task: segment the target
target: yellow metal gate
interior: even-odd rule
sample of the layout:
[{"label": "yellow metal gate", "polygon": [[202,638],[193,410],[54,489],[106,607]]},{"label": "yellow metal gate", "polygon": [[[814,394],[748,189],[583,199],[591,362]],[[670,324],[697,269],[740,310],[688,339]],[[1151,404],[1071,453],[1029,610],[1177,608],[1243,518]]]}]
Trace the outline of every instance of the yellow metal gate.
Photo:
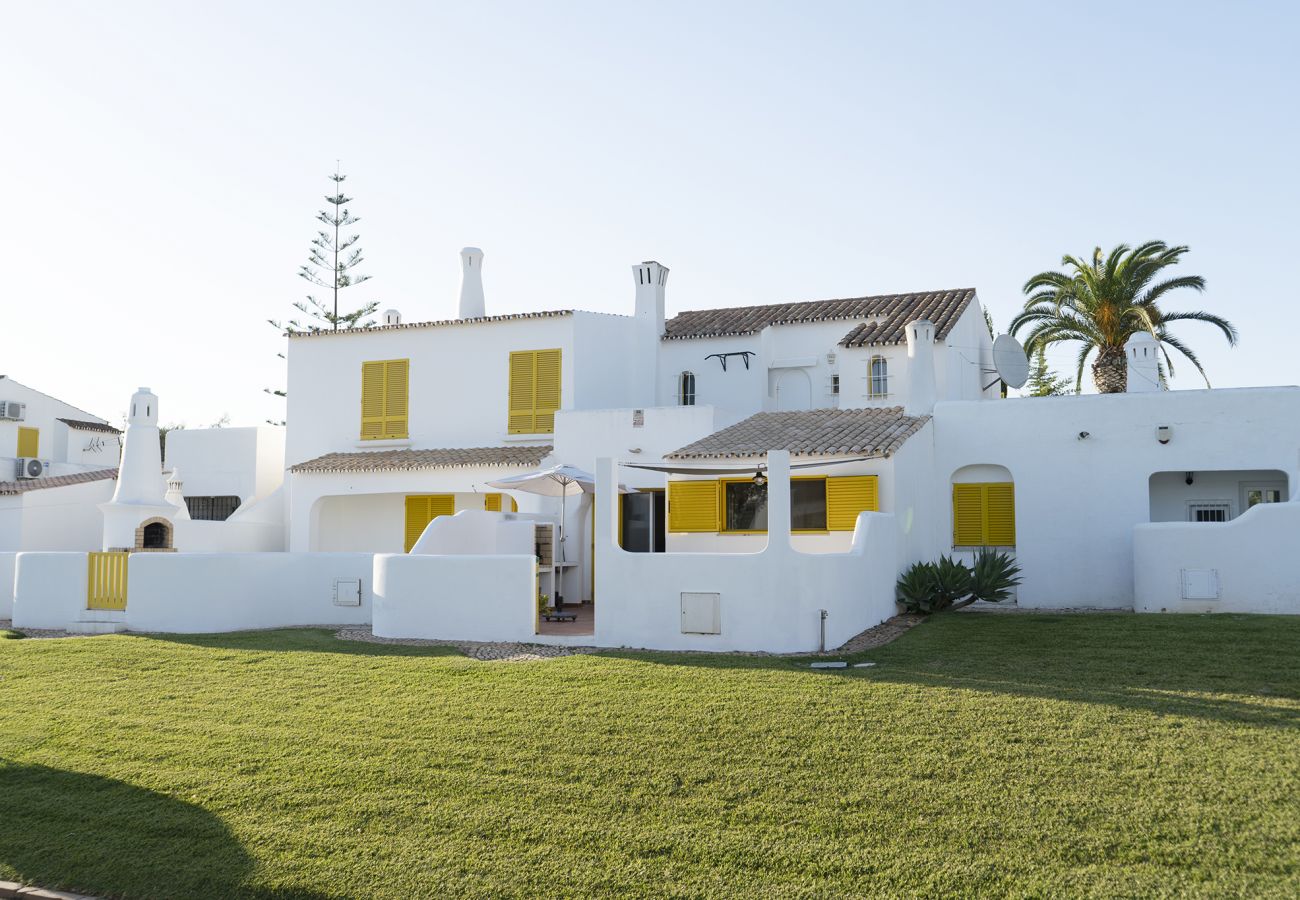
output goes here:
[{"label": "yellow metal gate", "polygon": [[90,552],[88,556],[88,582],[87,609],[125,610],[127,601],[128,567],[128,552]]}]

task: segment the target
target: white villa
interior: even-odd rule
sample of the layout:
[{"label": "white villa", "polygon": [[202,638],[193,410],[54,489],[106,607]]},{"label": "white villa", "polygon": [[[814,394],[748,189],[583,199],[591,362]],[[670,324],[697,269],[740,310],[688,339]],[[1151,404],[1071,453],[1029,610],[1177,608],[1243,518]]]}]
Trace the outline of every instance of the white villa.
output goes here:
[{"label": "white villa", "polygon": [[[407,322],[391,309],[380,326],[289,336],[288,426],[284,434],[180,433],[169,487],[157,449],[157,397],[143,388],[134,398],[115,495],[99,509],[100,539],[94,546],[42,546],[6,539],[0,549],[15,557],[14,624],[87,630],[210,631],[297,624],[369,623],[379,635],[682,649],[800,651],[834,646],[895,613],[894,581],[909,563],[994,546],[1014,554],[1024,574],[1016,602],[1025,607],[1300,613],[1300,577],[1284,570],[1282,546],[1300,525],[1293,493],[1300,466],[1300,387],[1174,391],[1161,389],[1153,339],[1136,337],[1128,346],[1129,394],[1006,400],[977,294],[970,288],[664,314],[668,269],[653,261],[632,266],[634,297],[628,316],[567,310],[487,315],[481,250],[462,250],[463,282],[457,318]],[[558,464],[594,473],[587,490],[564,501],[492,484]],[[548,623],[539,613],[538,595],[561,596],[577,620]],[[229,517],[196,523],[185,514],[216,505]]]}]

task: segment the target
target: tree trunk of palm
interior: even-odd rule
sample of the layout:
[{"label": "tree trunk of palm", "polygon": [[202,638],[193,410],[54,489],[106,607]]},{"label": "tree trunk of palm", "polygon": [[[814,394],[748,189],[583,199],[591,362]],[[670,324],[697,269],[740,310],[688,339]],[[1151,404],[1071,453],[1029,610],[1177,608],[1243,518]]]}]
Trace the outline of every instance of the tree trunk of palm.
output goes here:
[{"label": "tree trunk of palm", "polygon": [[1121,347],[1103,347],[1100,352],[1097,359],[1092,366],[1095,387],[1099,393],[1122,393],[1126,391],[1127,381],[1127,364],[1125,350]]}]

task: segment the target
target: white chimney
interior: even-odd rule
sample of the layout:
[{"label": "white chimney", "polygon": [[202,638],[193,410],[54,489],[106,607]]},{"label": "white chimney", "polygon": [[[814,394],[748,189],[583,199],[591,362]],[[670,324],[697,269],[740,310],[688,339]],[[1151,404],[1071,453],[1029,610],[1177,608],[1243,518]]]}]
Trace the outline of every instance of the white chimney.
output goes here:
[{"label": "white chimney", "polygon": [[651,407],[658,405],[660,343],[665,324],[665,291],[669,269],[654,261],[645,261],[633,267],[635,290],[633,373],[632,395],[636,406]]},{"label": "white chimney", "polygon": [[401,316],[399,311],[395,309],[387,309],[382,313],[383,324],[387,326],[401,325]]},{"label": "white chimney", "polygon": [[485,303],[481,272],[484,254],[482,250],[474,247],[465,247],[460,253],[462,261],[462,281],[459,305],[459,319],[481,318],[485,316]]},{"label": "white chimney", "polygon": [[1159,344],[1149,332],[1137,332],[1129,337],[1125,345],[1127,372],[1126,390],[1130,393],[1157,391],[1162,389],[1159,373]]},{"label": "white chimney", "polygon": [[912,416],[931,415],[937,398],[934,365],[935,326],[927,320],[921,318],[906,325],[906,334],[908,349],[908,372],[907,397],[904,407],[905,414]]}]

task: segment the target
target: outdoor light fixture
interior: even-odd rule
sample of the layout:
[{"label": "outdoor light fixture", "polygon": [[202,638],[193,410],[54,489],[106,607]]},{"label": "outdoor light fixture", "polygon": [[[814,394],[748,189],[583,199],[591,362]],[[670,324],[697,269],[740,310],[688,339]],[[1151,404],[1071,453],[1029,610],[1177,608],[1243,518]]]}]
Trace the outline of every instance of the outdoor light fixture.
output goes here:
[{"label": "outdoor light fixture", "polygon": [[763,487],[767,482],[767,476],[760,470],[754,474],[752,481],[756,486]]},{"label": "outdoor light fixture", "polygon": [[1161,425],[1157,427],[1156,432],[1157,439],[1162,445],[1167,444],[1170,442],[1172,435],[1172,430],[1170,426],[1166,425]]},{"label": "outdoor light fixture", "polygon": [[1185,483],[1190,486],[1194,483],[1194,473],[1191,471],[1187,471],[1185,478]]},{"label": "outdoor light fixture", "polygon": [[1086,440],[1090,437],[1090,432],[1086,431],[1080,431],[1078,434],[1077,439],[1081,441]]}]

